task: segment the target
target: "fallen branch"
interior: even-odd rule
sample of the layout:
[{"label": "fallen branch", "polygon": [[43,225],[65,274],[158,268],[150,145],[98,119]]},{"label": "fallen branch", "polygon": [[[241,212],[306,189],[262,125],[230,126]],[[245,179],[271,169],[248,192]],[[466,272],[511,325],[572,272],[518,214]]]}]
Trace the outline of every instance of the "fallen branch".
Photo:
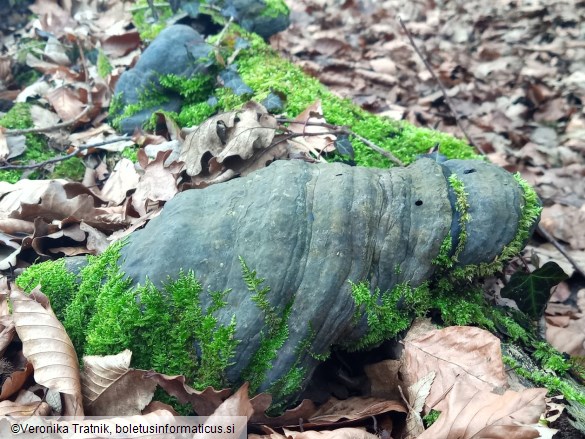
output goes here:
[{"label": "fallen branch", "polygon": [[460,116],[456,110],[455,106],[448,95],[445,88],[420,50],[416,44],[412,36],[400,16],[396,16],[401,26],[408,38],[415,51],[422,61],[427,69],[439,86],[446,102],[455,119],[457,125],[465,136],[469,144],[475,147],[480,154],[486,155],[485,151],[478,145],[474,143],[471,137],[462,124],[460,120]]},{"label": "fallen branch", "polygon": [[25,165],[8,165],[0,166],[0,170],[21,170],[41,168],[48,165],[66,160],[75,156],[81,152],[89,149],[94,148],[113,143],[131,139],[127,136],[122,136],[96,143],[82,146],[78,147],[73,151],[66,155],[53,158],[42,162]]}]

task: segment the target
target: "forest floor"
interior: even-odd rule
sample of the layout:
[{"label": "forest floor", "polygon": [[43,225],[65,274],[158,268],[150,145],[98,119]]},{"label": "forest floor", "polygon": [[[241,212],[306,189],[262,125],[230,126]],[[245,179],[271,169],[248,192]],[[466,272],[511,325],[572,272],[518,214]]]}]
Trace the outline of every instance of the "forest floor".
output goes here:
[{"label": "forest floor", "polygon": [[[547,339],[560,350],[578,356],[585,356],[585,231],[585,15],[585,1],[501,1],[488,3],[476,0],[466,2],[425,0],[401,1],[348,0],[344,1],[303,0],[290,2],[292,26],[271,38],[272,45],[341,96],[348,98],[372,112],[426,127],[448,132],[471,143],[491,161],[512,172],[518,172],[535,187],[543,203],[541,227],[563,246],[575,264],[570,263],[541,231],[523,253],[527,260],[541,264],[555,260],[571,278],[556,289],[547,311]],[[421,58],[400,23],[399,16],[422,54]],[[442,84],[448,97],[447,102],[438,81]],[[439,80],[434,78],[425,61]]]},{"label": "forest floor", "polygon": [[[289,0],[292,26],[270,39],[272,47],[321,81],[335,93],[376,114],[449,133],[467,141],[492,162],[522,176],[535,187],[543,203],[541,226],[520,258],[489,283],[490,293],[497,296],[509,273],[526,268],[533,271],[549,260],[558,263],[569,277],[554,290],[543,319],[547,340],[572,359],[585,358],[585,84],[585,1],[512,1],[366,0]],[[105,12],[95,2],[35,0],[30,6],[37,16],[33,21],[26,7],[0,23],[2,55],[0,59],[0,111],[10,114],[0,129],[0,249],[1,289],[8,290],[14,267],[20,270],[40,256],[46,259],[102,252],[114,238],[125,236],[159,213],[164,203],[181,190],[176,167],[165,164],[165,156],[145,152],[148,147],[181,143],[178,127],[166,119],[166,133],[141,132],[122,139],[109,124],[107,114],[114,85],[122,72],[133,66],[144,48],[125,2],[108,1]],[[316,380],[338,385],[334,391],[354,395],[340,402],[333,398],[319,408],[309,399],[275,419],[265,416],[271,397],[265,393],[249,399],[246,384],[228,398],[232,389],[193,390],[181,378],[130,368],[130,351],[86,360],[81,374],[71,342],[58,353],[43,340],[69,338],[39,291],[28,297],[17,290],[0,294],[1,351],[8,360],[0,365],[2,415],[15,413],[44,414],[127,413],[142,419],[162,409],[172,411],[172,407],[151,399],[157,385],[198,412],[247,416],[256,438],[389,437],[455,437],[458,427],[466,432],[456,437],[473,437],[472,431],[502,427],[506,437],[532,438],[539,416],[551,423],[565,410],[559,396],[545,399],[546,389],[519,387],[500,395],[484,390],[471,394],[462,382],[489,379],[507,386],[498,337],[476,327],[429,328],[404,340],[404,354],[421,376],[405,395],[398,393],[400,362],[386,358],[365,366],[361,377],[345,376],[345,357],[325,366]],[[426,431],[419,413],[427,396],[443,403],[442,416]],[[556,439],[579,437],[564,412]],[[427,367],[443,371],[445,376],[435,378],[421,373]],[[492,361],[478,369],[475,352]],[[57,362],[57,353],[74,361],[66,366]],[[500,414],[506,427],[493,424],[493,413]],[[554,430],[543,428],[540,437],[552,437]],[[56,385],[46,377],[52,373],[62,378]],[[101,373],[110,380],[106,386],[96,376]],[[16,312],[9,313],[8,295]],[[514,424],[518,419],[532,426]],[[8,111],[16,107],[27,112]]]}]

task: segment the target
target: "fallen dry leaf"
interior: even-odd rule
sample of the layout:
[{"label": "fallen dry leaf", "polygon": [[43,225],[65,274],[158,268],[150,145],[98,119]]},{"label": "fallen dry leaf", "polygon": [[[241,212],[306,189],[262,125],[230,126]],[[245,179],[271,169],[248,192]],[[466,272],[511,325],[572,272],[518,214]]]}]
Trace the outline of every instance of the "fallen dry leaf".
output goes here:
[{"label": "fallen dry leaf", "polygon": [[119,354],[107,356],[87,356],[83,358],[84,366],[81,376],[82,390],[84,405],[88,416],[128,416],[139,415],[146,406],[150,403],[157,385],[155,381],[143,379],[143,375],[146,371],[129,368],[132,354],[131,350],[125,350]]},{"label": "fallen dry leaf", "polygon": [[340,428],[330,431],[323,430],[319,431],[308,431],[300,432],[284,429],[286,436],[280,436],[284,438],[305,439],[334,439],[338,438],[343,439],[379,439],[379,436],[375,434],[369,433],[364,429],[356,428]]},{"label": "fallen dry leaf", "polygon": [[[570,278],[575,273],[575,267],[567,260],[553,244],[549,243],[545,243],[537,246],[529,245],[525,248],[524,254],[528,255],[529,257],[533,254],[537,255],[540,262],[540,267],[549,261],[553,261],[557,263]],[[585,250],[572,250],[566,247],[565,250],[577,263],[581,268],[585,269]]]},{"label": "fallen dry leaf", "polygon": [[297,137],[290,140],[298,147],[304,148],[316,157],[320,157],[323,152],[331,152],[335,150],[334,143],[336,136],[332,134],[318,134],[323,133],[327,133],[331,130],[323,126],[315,125],[307,125],[310,123],[321,123],[326,122],[323,116],[323,112],[320,99],[310,105],[294,119],[294,122],[290,123],[288,128],[292,133],[301,134],[307,134],[307,136]]},{"label": "fallen dry leaf", "polygon": [[27,296],[14,285],[10,297],[13,308],[13,314],[16,331],[23,344],[23,352],[25,356],[33,366],[35,382],[64,394],[65,406],[65,415],[74,416],[83,415],[83,410],[78,360],[73,346],[63,326],[57,319],[48,304],[48,299],[36,288]]},{"label": "fallen dry leaf", "polygon": [[407,392],[407,396],[409,404],[409,408],[406,423],[407,438],[417,438],[425,429],[422,419],[420,414],[423,410],[424,405],[427,398],[430,393],[431,387],[436,375],[435,371],[431,371],[430,373],[423,377],[417,382],[408,387]]},{"label": "fallen dry leaf", "polygon": [[385,360],[377,363],[366,365],[364,368],[366,376],[369,378],[370,384],[370,395],[374,397],[399,400],[400,394],[398,388],[399,385],[404,386],[404,383],[400,380],[398,374],[402,363],[398,360]]},{"label": "fallen dry leaf", "polygon": [[13,242],[13,237],[9,236],[4,233],[0,232],[0,270],[8,270],[13,267],[17,266],[17,258],[21,251],[21,247],[19,243]]},{"label": "fallen dry leaf", "polygon": [[268,394],[262,393],[253,397],[250,401],[254,410],[254,412],[249,422],[261,426],[281,427],[284,426],[294,426],[298,425],[300,419],[309,419],[317,410],[314,403],[310,399],[305,399],[296,407],[286,410],[282,415],[275,417],[268,417],[265,412],[270,407],[272,400],[272,396]]},{"label": "fallen dry leaf", "polygon": [[[48,93],[46,97],[49,102],[63,121],[68,121],[73,120],[79,116],[85,108],[85,104],[80,97],[79,92],[76,92],[69,88],[63,86],[55,89]],[[79,122],[88,122],[89,120],[87,116],[80,118]]]},{"label": "fallen dry leaf", "polygon": [[140,177],[135,168],[134,164],[130,159],[122,158],[115,166],[114,170],[105,183],[100,193],[101,197],[106,200],[110,201],[117,205],[121,204],[126,199],[128,191],[135,189],[138,185]]},{"label": "fallen dry leaf", "polygon": [[101,254],[109,246],[109,242],[105,234],[93,227],[87,224],[82,220],[79,225],[80,229],[86,233],[86,247],[89,253],[96,255]]},{"label": "fallen dry leaf", "polygon": [[56,113],[49,110],[38,105],[31,105],[30,110],[31,117],[33,121],[33,126],[36,128],[44,128],[48,127],[53,126],[59,123],[60,117]]},{"label": "fallen dry leaf", "polygon": [[7,139],[2,129],[0,129],[0,161],[3,161],[8,158],[8,157],[10,153],[10,148],[9,148]]},{"label": "fallen dry leaf", "polygon": [[[546,337],[548,342],[561,352],[565,352],[574,356],[585,356],[585,289],[580,289],[576,295],[576,306],[565,306],[564,308],[568,318],[563,326],[553,324],[555,321],[550,321],[551,317],[547,315]],[[553,309],[560,308],[560,304],[551,304],[547,308],[547,313],[549,308]]]},{"label": "fallen dry leaf", "polygon": [[[92,194],[84,187],[79,187],[80,194],[73,197],[69,197],[67,191],[75,188],[61,180],[49,180],[44,183],[46,184],[30,185],[34,188],[31,194],[27,192],[24,199],[14,200],[17,202],[9,206],[12,210],[9,217],[24,220],[33,220],[38,217],[42,217],[48,221],[59,220],[72,216],[81,219],[93,220],[97,216],[95,211],[96,197]],[[19,204],[18,208],[14,210],[15,204]]]},{"label": "fallen dry leaf", "polygon": [[[213,427],[214,426],[225,425],[225,421],[224,417],[241,417],[233,422],[236,424],[236,432],[234,433],[234,437],[239,437],[243,432],[246,429],[247,421],[252,415],[254,411],[248,395],[249,383],[246,382],[232,395],[228,398],[215,410],[213,414],[206,419],[205,424],[207,426]],[[202,437],[214,437],[211,435],[205,435]]]},{"label": "fallen dry leaf", "polygon": [[138,31],[131,31],[116,35],[111,35],[105,38],[101,42],[101,47],[105,54],[116,58],[124,56],[136,48],[142,43]]},{"label": "fallen dry leaf", "polygon": [[15,332],[15,328],[13,318],[10,312],[8,304],[8,290],[3,291],[2,283],[8,280],[4,278],[0,284],[0,357],[1,359],[7,348],[13,340]]},{"label": "fallen dry leaf", "polygon": [[[12,341],[14,337],[15,331],[14,323],[11,315],[2,315],[0,318],[0,358],[4,353],[6,349]],[[2,301],[6,301],[4,293],[2,296]]]},{"label": "fallen dry leaf", "polygon": [[261,150],[270,146],[275,135],[275,131],[277,127],[276,120],[272,115],[268,114],[265,108],[260,105],[253,102],[249,102],[237,113],[235,123],[232,131],[228,128],[225,146],[217,157],[218,163],[223,163],[228,157],[239,156],[241,159],[246,160],[253,156],[256,150]]},{"label": "fallen dry leaf", "polygon": [[585,227],[574,227],[578,224],[582,225],[585,224],[585,204],[580,208],[573,206],[565,206],[558,204],[544,207],[541,216],[541,226],[557,239],[569,243],[572,249],[579,250],[585,250]]},{"label": "fallen dry leaf", "polygon": [[426,403],[427,407],[432,408],[447,395],[454,384],[458,382],[469,383],[472,387],[490,391],[496,388],[503,388],[507,386],[507,379],[502,359],[499,339],[487,331],[478,328],[455,326],[433,331],[417,338],[405,340],[403,375],[408,386],[418,381],[430,372],[435,371],[437,375]]},{"label": "fallen dry leaf", "polygon": [[21,390],[23,386],[28,379],[33,373],[33,367],[31,363],[27,363],[25,369],[14,372],[8,376],[2,385],[2,388],[0,394],[0,401],[3,401],[9,398]]},{"label": "fallen dry leaf", "polygon": [[77,23],[71,18],[70,12],[64,9],[57,3],[50,0],[36,0],[33,4],[29,6],[29,9],[40,16],[42,28],[46,31],[51,33],[58,37],[64,34],[65,28],[69,26],[74,28]]},{"label": "fallen dry leaf", "polygon": [[40,199],[49,189],[53,182],[63,185],[68,182],[65,180],[33,180],[23,179],[14,184],[9,183],[4,181],[0,181],[0,219],[7,218],[20,207],[21,203],[27,203],[34,204],[38,203]]},{"label": "fallen dry leaf", "polygon": [[43,53],[44,57],[50,61],[58,65],[65,66],[71,65],[71,61],[67,55],[66,49],[62,43],[58,39],[53,37],[49,37],[45,46]]},{"label": "fallen dry leaf", "polygon": [[[51,414],[51,409],[50,405],[42,401],[25,404],[18,403],[7,400],[0,402],[0,417],[7,417],[9,416],[14,417],[46,416]],[[9,436],[3,435],[2,437],[11,437]]]},{"label": "fallen dry leaf", "polygon": [[198,391],[185,384],[185,377],[181,375],[179,376],[171,376],[158,373],[153,371],[149,371],[143,377],[155,382],[170,395],[178,399],[181,404],[190,403],[197,415],[202,416],[207,416],[212,414],[223,402],[232,393],[230,389],[216,390],[211,387],[206,388],[202,391]]},{"label": "fallen dry leaf", "polygon": [[219,127],[233,128],[237,114],[236,110],[231,112],[221,113],[206,120],[187,135],[181,149],[180,160],[185,163],[187,174],[191,176],[199,175],[203,169],[204,164],[202,162],[206,154],[210,154],[213,157],[217,157],[223,149],[227,138],[221,138],[218,134]]},{"label": "fallen dry leaf", "polygon": [[178,192],[178,175],[183,165],[176,163],[172,164],[167,168],[164,163],[166,159],[173,151],[169,151],[159,152],[155,160],[149,162],[143,149],[138,151],[138,157],[145,170],[144,174],[141,178],[132,197],[132,205],[141,217],[153,209],[149,207],[150,202],[155,202],[156,207],[160,207],[158,202],[166,202],[173,198]]},{"label": "fallen dry leaf", "polygon": [[[240,161],[251,162],[256,158],[262,162],[262,157],[257,157],[256,153],[269,147],[272,143],[277,125],[274,117],[268,113],[264,107],[254,102],[249,102],[240,110],[220,114],[210,118],[204,122],[187,135],[181,149],[180,160],[185,163],[187,174],[191,176],[198,176],[204,171],[209,171],[210,161],[214,157],[217,164],[223,164],[227,159],[237,157]],[[210,172],[212,179],[224,172],[221,167],[214,172]]]},{"label": "fallen dry leaf", "polygon": [[351,397],[345,400],[339,400],[332,398],[318,409],[309,420],[308,422],[303,424],[306,428],[312,428],[318,426],[324,426],[333,424],[337,425],[344,421],[348,420],[353,421],[360,420],[384,413],[390,412],[407,413],[407,409],[402,402],[370,397]]},{"label": "fallen dry leaf", "polygon": [[535,429],[526,425],[538,422],[540,416],[545,410],[545,396],[548,389],[527,389],[521,392],[506,391],[502,396],[485,390],[480,390],[462,381],[456,381],[447,399],[442,400],[435,408],[442,412],[437,421],[428,429],[420,435],[418,439],[464,439],[479,438],[524,439],[539,438],[539,433]]}]

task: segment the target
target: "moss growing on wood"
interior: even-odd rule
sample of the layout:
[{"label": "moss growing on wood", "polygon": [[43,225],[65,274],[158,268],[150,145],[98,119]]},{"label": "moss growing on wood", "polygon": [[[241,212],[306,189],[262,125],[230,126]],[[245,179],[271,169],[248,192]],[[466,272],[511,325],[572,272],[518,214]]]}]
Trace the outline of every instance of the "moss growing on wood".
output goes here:
[{"label": "moss growing on wood", "polygon": [[449,232],[442,242],[438,256],[433,260],[433,264],[443,268],[451,268],[453,265],[452,252],[453,242],[453,238],[450,232]]},{"label": "moss growing on wood", "polygon": [[457,238],[458,243],[456,247],[454,255],[452,257],[452,261],[457,264],[458,258],[465,247],[467,240],[467,226],[471,219],[469,212],[470,204],[469,206],[468,195],[465,191],[464,183],[454,174],[451,174],[448,178],[449,184],[455,194],[456,199],[454,207],[459,217],[459,224],[460,230],[459,235]]},{"label": "moss growing on wood", "polygon": [[151,41],[155,39],[162,30],[164,30],[167,25],[166,21],[173,15],[173,13],[168,2],[157,2],[156,7],[156,11],[158,16],[158,20],[154,21],[151,8],[146,0],[138,0],[135,5],[132,12],[134,25],[139,32],[141,40],[146,41]]},{"label": "moss growing on wood", "polygon": [[[202,309],[200,299],[203,289],[192,272],[179,274],[178,279],[165,285],[162,292],[149,282],[136,288],[131,288],[131,281],[120,272],[116,264],[122,243],[112,244],[101,256],[88,256],[88,263],[77,276],[67,271],[63,260],[35,265],[26,270],[17,280],[17,284],[28,292],[40,283],[43,292],[50,298],[53,309],[64,324],[80,358],[84,355],[102,355],[115,354],[126,348],[133,351],[133,366],[146,369],[153,368],[166,374],[182,374],[199,389],[212,385],[220,389],[228,385],[224,372],[231,363],[238,343],[235,337],[236,317],[226,326],[219,325],[213,314],[226,304],[224,298],[229,292],[209,292],[212,304],[207,310]],[[196,343],[199,348],[199,355],[195,356],[193,348]]]},{"label": "moss growing on wood", "polygon": [[456,279],[470,279],[487,276],[499,271],[503,268],[503,263],[519,253],[523,249],[542,210],[542,205],[533,187],[529,184],[517,172],[514,177],[522,190],[523,196],[521,213],[516,234],[514,238],[492,262],[466,266],[457,268],[450,273]]},{"label": "moss growing on wood", "polygon": [[354,351],[377,346],[384,341],[393,337],[410,326],[413,315],[423,315],[429,310],[430,302],[430,292],[427,283],[413,289],[407,282],[396,286],[391,292],[382,292],[378,289],[372,292],[370,286],[367,282],[351,283],[351,291],[356,307],[354,315],[354,323],[359,322],[365,315],[369,331],[357,342],[353,342],[343,346],[345,350]]},{"label": "moss growing on wood", "polygon": [[436,422],[439,417],[441,413],[441,411],[439,411],[432,409],[429,413],[422,418],[426,429],[428,429],[435,422]]},{"label": "moss growing on wood", "polygon": [[67,271],[65,267],[65,259],[61,259],[54,261],[48,261],[42,264],[32,265],[19,276],[16,280],[16,285],[28,293],[37,286],[41,285],[43,291],[57,292],[50,295],[51,305],[57,317],[61,322],[64,321],[64,311],[67,307],[75,294],[78,286],[77,281],[77,276]]},{"label": "moss growing on wood", "polygon": [[515,373],[531,381],[536,384],[547,388],[551,396],[562,394],[568,401],[575,402],[581,405],[585,405],[585,391],[575,383],[567,380],[558,376],[553,372],[537,369],[531,370],[524,367],[516,360],[509,356],[504,355],[503,360],[506,365],[513,369]]},{"label": "moss growing on wood", "polygon": [[186,78],[173,74],[167,74],[169,75],[164,75],[159,78],[160,83],[164,88],[181,96],[188,102],[199,102],[207,99],[210,94],[213,90],[213,75],[209,74],[197,74],[191,77]]},{"label": "moss growing on wood", "polygon": [[[224,388],[237,383],[229,383],[224,372],[233,364],[236,348],[241,341],[236,339],[237,317],[233,315],[229,325],[220,324],[214,314],[227,305],[225,298],[230,291],[204,291],[193,272],[181,272],[176,280],[170,281],[159,290],[151,282],[135,287],[119,270],[117,263],[123,243],[119,242],[112,245],[100,256],[88,256],[88,264],[76,275],[67,271],[64,260],[30,266],[16,281],[28,293],[39,284],[50,300],[55,313],[63,323],[76,349],[78,356],[115,354],[126,348],[133,351],[132,365],[137,368],[154,369],[163,373],[185,375],[188,382],[198,389],[209,387]],[[288,318],[292,310],[291,302],[282,310],[274,309],[267,300],[271,289],[241,259],[242,273],[252,297],[263,316],[265,323],[259,348],[252,356],[249,365],[242,374],[241,381],[249,381],[256,390],[264,379],[279,351],[288,338]],[[297,361],[287,375],[273,384],[275,400],[298,391],[307,374]],[[203,293],[210,297],[210,305],[204,310],[200,301]],[[313,339],[309,337],[296,351],[309,350]]]},{"label": "moss growing on wood", "polygon": [[260,16],[273,17],[277,17],[283,15],[288,15],[290,11],[286,3],[282,0],[263,0],[266,6],[264,10],[260,14]]},{"label": "moss growing on wood", "polygon": [[242,380],[250,382],[250,391],[255,392],[264,380],[266,375],[278,353],[279,349],[283,346],[288,337],[288,319],[292,310],[292,300],[287,304],[283,310],[277,310],[268,301],[267,296],[270,291],[270,287],[262,285],[266,279],[258,277],[256,271],[249,268],[241,256],[240,261],[244,280],[247,286],[249,291],[253,293],[251,297],[256,304],[263,315],[265,324],[264,329],[261,333],[260,345],[257,351],[252,356],[249,364],[242,374]]},{"label": "moss growing on wood", "polygon": [[[450,158],[471,158],[476,157],[472,149],[464,142],[446,134],[415,127],[407,123],[396,122],[384,117],[375,116],[347,100],[342,99],[334,95],[316,79],[305,74],[301,68],[283,59],[260,38],[237,29],[232,37],[240,36],[251,42],[251,47],[241,52],[237,59],[238,71],[245,83],[255,91],[254,100],[261,101],[266,98],[271,91],[282,92],[287,98],[285,112],[288,117],[295,117],[317,99],[321,100],[325,118],[329,123],[348,126],[358,134],[389,150],[407,164],[413,161],[417,155],[426,152],[438,142],[441,147],[441,152]],[[379,156],[357,140],[352,140],[358,163],[365,166],[386,167],[390,165],[388,159]]]},{"label": "moss growing on wood", "polygon": [[[321,101],[325,118],[330,123],[341,126],[348,126],[356,133],[390,151],[404,162],[409,163],[438,143],[442,153],[449,158],[477,158],[476,154],[465,142],[447,134],[417,127],[405,122],[398,122],[369,113],[350,101],[337,97],[316,79],[305,74],[301,68],[283,59],[257,35],[245,31],[233,23],[219,48],[223,59],[228,59],[235,50],[235,43],[240,37],[251,43],[249,48],[240,51],[235,62],[238,72],[242,79],[253,91],[253,95],[236,95],[229,88],[218,86],[206,81],[177,77],[166,77],[161,79],[174,93],[178,92],[186,98],[185,105],[175,120],[182,126],[196,126],[216,111],[230,111],[238,108],[251,99],[261,103],[271,92],[281,93],[286,97],[285,116],[293,118],[317,100]],[[373,151],[357,139],[352,139],[357,164],[365,166],[388,167],[392,164],[388,159]],[[168,97],[152,94],[143,97],[139,103],[128,106],[121,115],[114,118],[113,125],[118,127],[121,120],[145,108],[164,102]],[[111,114],[120,115],[115,99],[111,108]],[[218,100],[217,106],[209,106],[207,99],[213,96]],[[218,38],[208,37],[208,43],[212,43]],[[214,73],[206,78],[214,80]]]},{"label": "moss growing on wood", "polygon": [[120,152],[120,156],[124,158],[126,158],[130,160],[134,163],[135,163],[139,162],[137,156],[139,148],[135,146],[131,146],[133,147],[128,147],[124,148],[124,150]]},{"label": "moss growing on wood", "polygon": [[[145,109],[156,107],[169,102],[170,97],[163,94],[158,94],[154,92],[149,92],[142,95],[139,102],[135,104],[124,105],[123,103],[121,94],[116,95],[113,97],[110,105],[109,114],[114,115],[111,121],[112,126],[120,130],[122,120],[123,120],[136,114]],[[149,128],[147,125],[145,128]],[[150,122],[152,125],[152,120]],[[154,126],[149,127],[153,128]]]}]

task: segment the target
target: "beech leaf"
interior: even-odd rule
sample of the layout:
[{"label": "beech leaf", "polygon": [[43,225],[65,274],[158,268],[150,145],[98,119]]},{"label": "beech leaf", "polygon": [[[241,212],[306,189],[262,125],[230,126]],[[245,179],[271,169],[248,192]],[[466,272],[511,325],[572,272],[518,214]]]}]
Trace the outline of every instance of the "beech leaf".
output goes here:
[{"label": "beech leaf", "polygon": [[476,388],[490,391],[495,388],[502,388],[508,385],[504,366],[501,360],[501,352],[499,339],[487,331],[472,327],[459,327],[455,326],[431,331],[426,334],[413,339],[408,338],[405,344],[403,373],[407,384],[411,385],[434,370],[437,374],[426,402],[427,406],[432,407],[445,397],[455,382],[465,382]]},{"label": "beech leaf", "polygon": [[23,354],[33,366],[35,382],[69,396],[69,398],[65,398],[65,415],[74,416],[83,414],[79,368],[77,356],[72,343],[63,326],[55,316],[48,303],[48,299],[36,288],[27,296],[19,289],[15,287],[12,291],[10,297],[13,308],[13,315],[16,331],[23,344]]},{"label": "beech leaf", "polygon": [[408,387],[407,392],[409,404],[409,409],[406,422],[407,422],[407,430],[409,438],[417,438],[424,430],[424,425],[420,413],[422,412],[426,399],[430,393],[431,387],[436,375],[436,371],[431,371],[431,372],[412,385]]},{"label": "beech leaf", "polygon": [[537,423],[540,416],[545,410],[545,396],[548,389],[526,389],[521,392],[506,391],[502,396],[488,391],[482,391],[470,385],[458,380],[454,385],[447,399],[442,400],[435,408],[442,412],[437,421],[428,429],[420,435],[418,439],[435,439],[440,438],[449,439],[494,438],[528,439],[540,437],[538,431],[526,424]]},{"label": "beech leaf", "polygon": [[157,383],[153,380],[143,379],[144,371],[129,368],[132,352],[126,349],[121,354],[106,356],[84,356],[84,368],[82,374],[82,392],[87,414],[94,416],[126,416],[139,415],[152,399]]}]

